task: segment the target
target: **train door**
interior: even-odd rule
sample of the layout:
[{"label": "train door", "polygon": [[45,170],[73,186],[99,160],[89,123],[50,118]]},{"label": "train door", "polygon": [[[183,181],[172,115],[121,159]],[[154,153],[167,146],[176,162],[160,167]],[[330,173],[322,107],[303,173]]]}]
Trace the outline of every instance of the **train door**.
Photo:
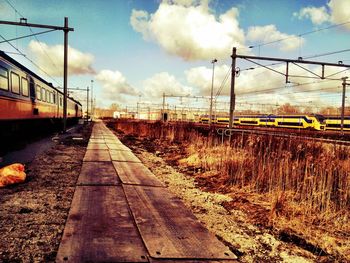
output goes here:
[{"label": "train door", "polygon": [[33,78],[29,76],[28,78],[29,80],[29,85],[30,99],[32,103],[32,114],[35,115],[39,115],[39,109],[38,105],[35,104],[37,96],[35,87],[35,83]]},{"label": "train door", "polygon": [[32,77],[29,77],[29,81],[30,97],[32,102],[34,102],[36,97],[35,90],[35,85],[34,81]]},{"label": "train door", "polygon": [[78,106],[79,105],[75,104],[75,116],[77,119],[78,115]]}]

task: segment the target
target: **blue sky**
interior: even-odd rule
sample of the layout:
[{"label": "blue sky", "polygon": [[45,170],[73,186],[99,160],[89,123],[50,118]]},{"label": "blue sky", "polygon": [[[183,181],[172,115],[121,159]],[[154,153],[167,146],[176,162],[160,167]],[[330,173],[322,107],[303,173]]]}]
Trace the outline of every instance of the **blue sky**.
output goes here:
[{"label": "blue sky", "polygon": [[[154,0],[89,0],[81,1],[67,0],[63,1],[53,0],[0,0],[1,20],[18,21],[22,14],[30,23],[62,25],[65,16],[69,17],[69,26],[74,28],[74,32],[69,33],[71,67],[68,86],[84,88],[93,80],[97,105],[107,107],[112,103],[123,105],[135,105],[138,100],[146,102],[161,103],[163,94],[208,96],[211,85],[211,59],[217,58],[214,93],[218,90],[230,66],[230,54],[232,46],[239,46],[239,54],[246,54],[290,58],[305,57],[349,48],[350,38],[350,24],[297,37],[300,34],[350,21],[350,0],[271,0],[267,1],[255,0],[241,0],[237,1],[221,0],[170,0],[166,1]],[[237,85],[238,100],[249,102],[307,104],[312,100],[315,105],[337,104],[339,99],[338,92],[304,92],[310,89],[330,88],[340,86],[340,82],[326,83],[319,83],[293,88],[294,94],[276,89],[285,86],[282,78],[262,69],[243,72],[240,76]],[[34,61],[55,79],[54,86],[62,83],[60,68],[60,54],[63,42],[63,33],[59,31],[11,42],[19,49]],[[9,39],[31,33],[28,28],[1,25],[0,33],[4,38]],[[337,55],[317,57],[313,60],[350,63],[349,51]],[[18,60],[50,82],[52,78],[42,72],[20,55],[9,54]],[[239,96],[240,92],[264,90],[273,87],[276,91],[263,93],[258,96],[252,92],[248,95]],[[229,81],[227,81],[219,100],[228,101]],[[7,43],[1,43],[0,50],[17,52]],[[254,66],[239,59],[238,66],[242,68]],[[289,38],[276,44],[263,44],[284,38]],[[304,83],[309,80],[292,80],[298,83]],[[257,46],[252,49],[247,48],[251,45]],[[41,29],[31,29],[36,33]],[[205,100],[201,106],[207,106]],[[337,70],[331,69],[331,74]],[[80,96],[76,91],[74,96]],[[174,98],[173,103],[178,103]]]}]

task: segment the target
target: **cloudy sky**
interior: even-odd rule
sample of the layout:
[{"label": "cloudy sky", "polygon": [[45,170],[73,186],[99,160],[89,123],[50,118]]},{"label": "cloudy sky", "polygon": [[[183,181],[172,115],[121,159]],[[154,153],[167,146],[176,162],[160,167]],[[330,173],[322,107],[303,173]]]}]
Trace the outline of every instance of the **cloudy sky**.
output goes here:
[{"label": "cloudy sky", "polygon": [[[210,96],[212,77],[212,60],[216,57],[214,88],[214,95],[219,94],[217,99],[223,105],[229,101],[230,71],[232,47],[237,47],[239,55],[267,56],[294,59],[300,57],[310,60],[350,64],[350,10],[350,0],[300,0],[296,1],[282,0],[144,0],[86,0],[82,1],[70,0],[61,1],[55,0],[0,0],[0,10],[1,20],[18,21],[23,16],[31,23],[63,26],[64,17],[69,17],[69,26],[74,28],[74,32],[69,32],[69,79],[68,83],[70,88],[87,88],[93,79],[94,94],[98,105],[107,107],[112,103],[133,107],[139,102],[162,104],[162,93],[170,95],[193,96],[198,98],[177,99],[167,99],[167,102],[177,105],[183,104],[204,107],[208,106],[208,100],[199,98]],[[237,101],[242,105],[288,103],[299,105],[340,105],[341,80],[316,80],[310,70],[321,75],[321,68],[316,66],[302,65],[309,71],[290,64],[290,74],[304,77],[290,78],[291,83],[287,84],[283,75],[238,58],[237,65],[241,70],[236,82]],[[3,41],[43,31],[42,29],[0,25],[0,48],[56,86],[62,86],[63,33],[58,31],[18,40],[11,41],[12,46]],[[339,73],[343,68],[326,68],[326,74],[338,79],[350,75],[347,71]],[[284,74],[286,66],[283,64],[271,65],[271,62],[256,61]],[[84,99],[80,91],[73,91],[73,95]],[[27,56],[17,55],[19,51]]]}]

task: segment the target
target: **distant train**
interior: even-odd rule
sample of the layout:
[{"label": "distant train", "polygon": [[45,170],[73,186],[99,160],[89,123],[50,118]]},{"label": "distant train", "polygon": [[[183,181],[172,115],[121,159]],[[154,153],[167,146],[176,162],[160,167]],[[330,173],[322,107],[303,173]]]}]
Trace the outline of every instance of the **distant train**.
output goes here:
[{"label": "distant train", "polygon": [[[24,66],[1,51],[0,52],[0,125],[5,127],[5,124],[33,121],[50,120],[50,122],[60,122],[63,117],[63,93]],[[78,119],[82,117],[82,105],[77,101],[72,98],[67,98],[67,117],[70,121]]]},{"label": "distant train", "polygon": [[[341,117],[326,117],[322,115],[314,114],[316,115],[242,115],[234,116],[234,126],[249,126],[270,127],[274,127],[296,129],[323,130],[341,130]],[[229,126],[229,118],[225,117],[217,116],[212,119],[212,123],[216,125],[223,126]],[[350,117],[346,117],[344,120],[343,131],[350,131]],[[207,124],[209,123],[209,115],[203,115],[200,119],[200,123]]]}]

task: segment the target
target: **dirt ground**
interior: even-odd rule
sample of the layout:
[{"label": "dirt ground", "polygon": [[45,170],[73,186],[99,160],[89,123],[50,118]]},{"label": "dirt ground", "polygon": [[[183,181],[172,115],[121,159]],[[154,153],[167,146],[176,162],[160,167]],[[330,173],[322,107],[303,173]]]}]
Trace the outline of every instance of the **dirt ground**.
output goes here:
[{"label": "dirt ground", "polygon": [[[176,145],[165,145],[155,141],[120,135],[119,138],[136,153],[145,165],[149,167],[156,176],[167,185],[170,191],[181,198],[203,224],[228,246],[239,258],[239,262],[285,262],[292,263],[315,262],[346,262],[333,257],[316,247],[295,236],[282,232],[277,232],[266,223],[270,212],[268,206],[260,200],[252,202],[253,197],[238,191],[233,194],[225,194],[219,189],[221,193],[213,191],[213,185],[217,185],[216,177],[208,175],[202,176],[200,172],[192,167],[180,167],[177,162],[183,155],[182,149]],[[25,183],[0,189],[0,262],[54,262],[74,192],[75,184],[79,174],[89,135],[89,128],[76,136],[83,136],[83,141],[77,141],[69,137],[62,139],[51,149],[37,157],[32,163],[26,165],[27,179]]]},{"label": "dirt ground", "polygon": [[197,171],[192,167],[182,167],[178,161],[185,152],[178,145],[164,144],[157,140],[140,139],[129,135],[118,134],[121,139],[161,181],[165,183],[171,192],[180,197],[202,223],[220,239],[229,246],[238,257],[240,262],[286,262],[291,263],[314,262],[347,262],[343,260],[335,258],[318,247],[307,242],[303,239],[286,231],[279,231],[267,224],[270,213],[270,205],[259,200],[252,202],[253,197],[249,197],[246,193],[238,191],[230,194],[222,194],[223,189],[214,190],[214,185],[220,185],[220,182],[216,182],[216,177],[208,175],[201,176],[201,171]]},{"label": "dirt ground", "polygon": [[[36,157],[32,163],[26,164],[26,169],[27,177],[25,183],[6,187],[7,188],[0,188],[0,262],[54,262],[70,207],[71,202],[74,192],[76,181],[80,172],[83,158],[90,133],[90,128],[86,127],[78,133],[61,139],[49,150]],[[72,136],[84,138],[82,140],[74,140]]]}]

